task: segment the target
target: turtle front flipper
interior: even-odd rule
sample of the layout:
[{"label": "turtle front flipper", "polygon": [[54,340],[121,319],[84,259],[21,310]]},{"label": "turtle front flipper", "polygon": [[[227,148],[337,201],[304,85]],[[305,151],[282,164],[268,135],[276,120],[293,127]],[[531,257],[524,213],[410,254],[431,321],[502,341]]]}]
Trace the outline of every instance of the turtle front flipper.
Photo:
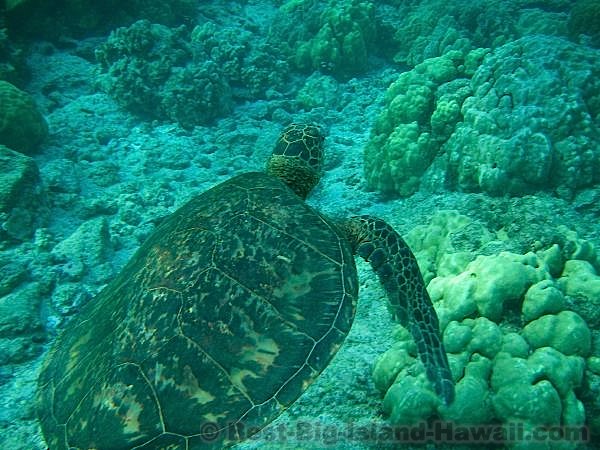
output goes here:
[{"label": "turtle front flipper", "polygon": [[417,345],[418,353],[426,369],[427,376],[434,384],[436,392],[443,398],[446,404],[450,404],[454,397],[454,387],[445,350],[441,339],[438,320],[415,257],[406,243],[398,233],[384,221],[375,217],[365,215],[348,218],[339,224],[349,240],[354,252],[369,262],[377,274],[384,287],[396,319],[410,331]]}]

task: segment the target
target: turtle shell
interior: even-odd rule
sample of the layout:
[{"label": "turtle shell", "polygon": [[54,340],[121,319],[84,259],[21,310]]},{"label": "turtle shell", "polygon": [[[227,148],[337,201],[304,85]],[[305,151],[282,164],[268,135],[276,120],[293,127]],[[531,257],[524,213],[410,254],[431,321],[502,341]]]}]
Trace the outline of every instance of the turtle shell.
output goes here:
[{"label": "turtle shell", "polygon": [[354,316],[358,288],[353,253],[334,225],[309,206],[278,179],[262,173],[247,173],[229,180],[192,199],[162,223],[130,260],[121,273],[95,297],[65,329],[47,356],[39,380],[38,414],[46,441],[51,449],[173,449],[220,448],[242,440],[265,426],[296,400],[331,360],[349,330]]}]

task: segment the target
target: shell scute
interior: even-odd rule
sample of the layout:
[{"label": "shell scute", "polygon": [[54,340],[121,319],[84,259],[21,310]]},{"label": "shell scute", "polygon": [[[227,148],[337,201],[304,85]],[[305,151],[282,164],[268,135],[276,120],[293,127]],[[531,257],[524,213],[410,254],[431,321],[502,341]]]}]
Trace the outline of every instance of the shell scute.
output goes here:
[{"label": "shell scute", "polygon": [[258,430],[288,407],[326,366],[343,341],[353,319],[358,288],[352,250],[329,221],[310,207],[281,181],[264,173],[249,173],[231,179],[190,200],[157,228],[116,278],[88,305],[58,339],[40,375],[40,421],[46,438],[53,448],[89,448],[97,443],[93,435],[111,430],[112,437],[98,448],[154,448],[151,443],[163,442],[166,448],[220,448],[247,436],[245,430]]}]

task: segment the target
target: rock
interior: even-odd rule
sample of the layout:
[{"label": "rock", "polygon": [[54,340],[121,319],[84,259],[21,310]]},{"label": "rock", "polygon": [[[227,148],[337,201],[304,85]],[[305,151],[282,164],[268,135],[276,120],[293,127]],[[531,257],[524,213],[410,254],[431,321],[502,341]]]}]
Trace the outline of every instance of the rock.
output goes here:
[{"label": "rock", "polygon": [[32,97],[9,83],[5,81],[0,80],[0,144],[25,154],[30,154],[37,150],[38,146],[48,136],[48,127],[44,118],[38,110]]},{"label": "rock", "polygon": [[0,145],[0,240],[12,239],[23,240],[32,236],[36,228],[43,223],[45,216],[45,209],[43,205],[43,198],[38,169],[33,159],[29,157]]}]

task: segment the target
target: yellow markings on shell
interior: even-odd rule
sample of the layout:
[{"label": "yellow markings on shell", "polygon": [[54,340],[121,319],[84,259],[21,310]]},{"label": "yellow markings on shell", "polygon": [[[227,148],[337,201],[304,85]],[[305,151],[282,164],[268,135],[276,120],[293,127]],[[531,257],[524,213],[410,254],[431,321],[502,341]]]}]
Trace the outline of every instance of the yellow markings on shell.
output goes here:
[{"label": "yellow markings on shell", "polygon": [[289,264],[293,263],[292,262],[292,260],[286,256],[282,255],[277,255],[277,257],[276,258]]},{"label": "yellow markings on shell", "polygon": [[152,248],[149,253],[150,257],[157,261],[156,267],[165,268],[171,268],[171,267],[176,259],[173,254],[172,249],[163,246],[159,244],[155,244]]},{"label": "yellow markings on shell", "polygon": [[304,391],[312,384],[319,374],[320,373],[313,371],[315,370],[311,370],[310,374],[307,378],[302,381],[302,391]]},{"label": "yellow markings on shell", "polygon": [[179,358],[172,354],[171,360],[169,365],[164,365],[158,362],[155,363],[154,376],[154,385],[158,390],[162,390],[170,388],[177,388],[178,383],[173,377],[167,376],[171,366],[172,367],[176,367],[179,363]]},{"label": "yellow markings on shell", "polygon": [[282,298],[286,298],[290,296],[298,296],[310,293],[311,291],[311,282],[316,274],[305,272],[307,273],[295,274],[291,274],[286,278],[285,282],[274,289],[275,296]]},{"label": "yellow markings on shell", "polygon": [[276,358],[280,354],[280,349],[277,343],[272,339],[266,336],[260,335],[255,332],[252,332],[251,336],[246,336],[254,341],[255,345],[244,352],[239,361],[246,362],[253,361],[260,365],[264,374],[272,366]]},{"label": "yellow markings on shell", "polygon": [[[259,379],[265,376],[273,365],[277,357],[280,353],[280,349],[276,341],[266,336],[258,334],[253,330],[245,329],[245,339],[249,340],[251,344],[244,347],[239,360],[246,367],[233,367],[230,372],[230,379],[233,385],[244,392],[249,392],[243,381],[248,377],[254,379]],[[251,370],[252,365],[247,363],[256,363],[260,366],[260,370]]]},{"label": "yellow markings on shell", "polygon": [[129,405],[124,418],[125,425],[123,429],[124,433],[131,434],[140,432],[140,427],[139,418],[142,411],[143,407],[140,403],[134,402]]},{"label": "yellow markings on shell", "polygon": [[[188,364],[183,367],[182,379],[179,383],[175,378],[166,376],[164,372],[168,367],[156,362],[155,368],[154,383],[159,389],[164,389],[168,387],[176,390],[182,393],[187,398],[194,400],[199,404],[203,405],[212,401],[216,398],[213,394],[201,388],[198,379],[193,372],[192,368]],[[178,362],[178,358],[173,358],[173,367],[177,367]]]},{"label": "yellow markings on shell", "polygon": [[291,274],[286,278],[284,283],[274,288],[273,295],[278,298],[286,299],[285,310],[285,315],[293,320],[302,321],[306,318],[301,314],[302,308],[294,304],[294,302],[298,302],[302,300],[302,297],[312,292],[314,288],[311,284],[313,280],[323,272],[314,272],[306,271],[299,274]]},{"label": "yellow markings on shell", "polygon": [[[74,343],[69,352],[69,357],[65,369],[65,373],[70,373],[75,369],[77,364],[81,362],[82,354],[82,348],[86,354],[85,349],[91,337],[91,330],[84,334]],[[85,378],[81,377],[71,379],[66,392],[66,397],[70,397],[74,395],[78,395],[84,387]]]},{"label": "yellow markings on shell", "polygon": [[115,383],[114,385],[108,386],[101,391],[95,394],[93,401],[94,407],[105,409],[109,411],[123,422],[123,432],[127,434],[137,434],[141,432],[139,418],[143,409],[143,404],[136,400],[136,396],[130,392],[131,386],[123,383]]},{"label": "yellow markings on shell", "polygon": [[84,383],[85,379],[81,377],[72,381],[69,385],[66,392],[66,398],[70,398],[70,397],[78,395],[84,388]]},{"label": "yellow markings on shell", "polygon": [[252,371],[247,369],[232,368],[230,372],[230,377],[231,383],[244,392],[248,393],[248,389],[245,386],[243,381],[247,376],[253,378],[259,378],[259,375]]},{"label": "yellow markings on shell", "polygon": [[207,422],[210,422],[215,423],[220,420],[226,418],[226,416],[224,413],[220,414],[218,414],[208,413],[201,416],[205,419],[206,419]]},{"label": "yellow markings on shell", "polygon": [[169,384],[166,381],[166,377],[163,376],[163,371],[166,367],[164,365],[158,362],[155,363],[154,372],[154,385],[157,386],[165,384]]},{"label": "yellow markings on shell", "polygon": [[213,401],[216,397],[209,392],[202,389],[199,385],[198,380],[193,373],[189,365],[185,365],[183,372],[183,382],[179,387],[181,391],[184,391],[186,395],[197,402],[201,404],[205,404]]},{"label": "yellow markings on shell", "polygon": [[69,353],[69,359],[64,372],[69,373],[74,369],[76,364],[81,361],[81,348],[87,353],[86,349],[92,335],[91,327],[87,332],[80,337],[73,345]]}]

